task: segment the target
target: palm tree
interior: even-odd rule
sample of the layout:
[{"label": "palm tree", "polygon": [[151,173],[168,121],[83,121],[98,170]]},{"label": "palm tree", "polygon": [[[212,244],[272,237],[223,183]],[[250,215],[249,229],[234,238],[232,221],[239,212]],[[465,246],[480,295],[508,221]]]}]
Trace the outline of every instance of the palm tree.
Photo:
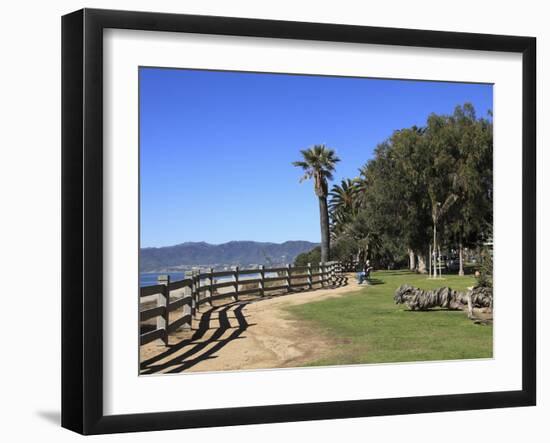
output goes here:
[{"label": "palm tree", "polygon": [[355,178],[355,196],[356,204],[358,208],[364,207],[366,203],[366,197],[367,191],[369,187],[369,163],[365,163],[359,170],[359,176]]},{"label": "palm tree", "polygon": [[347,215],[352,216],[356,214],[357,210],[357,198],[356,198],[358,189],[357,184],[357,179],[351,179],[347,178],[342,180],[340,185],[337,184],[333,185],[329,194],[331,198],[329,208],[333,212],[341,212]]},{"label": "palm tree", "polygon": [[321,262],[327,262],[330,256],[329,221],[327,200],[328,190],[328,181],[333,179],[333,173],[335,169],[335,164],[340,160],[335,154],[333,150],[324,145],[315,145],[311,148],[300,151],[303,160],[294,162],[292,164],[303,169],[304,175],[299,182],[313,178],[314,182],[314,189],[319,201],[321,236]]},{"label": "palm tree", "polygon": [[332,235],[335,234],[334,229],[338,230],[342,228],[344,224],[352,220],[357,214],[358,207],[357,194],[357,179],[348,179],[342,180],[340,185],[337,184],[333,185],[331,190],[329,193],[330,198],[329,207],[329,213],[333,229]]}]

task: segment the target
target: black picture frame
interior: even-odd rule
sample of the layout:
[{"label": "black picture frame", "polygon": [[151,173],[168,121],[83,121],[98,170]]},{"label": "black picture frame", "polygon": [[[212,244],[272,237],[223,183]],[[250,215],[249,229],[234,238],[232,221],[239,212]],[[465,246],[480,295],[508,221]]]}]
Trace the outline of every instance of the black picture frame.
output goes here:
[{"label": "black picture frame", "polygon": [[[536,405],[536,108],[536,38],[525,37],[416,30],[192,15],[83,9],[64,16],[62,20],[62,426],[83,434],[95,434],[310,420],[525,406]],[[102,197],[103,123],[103,30],[108,28],[310,40],[509,52],[522,54],[523,73],[522,124],[523,241],[522,286],[522,390],[493,392],[299,404],[290,404],[122,415],[103,415],[102,269],[103,263]]]}]

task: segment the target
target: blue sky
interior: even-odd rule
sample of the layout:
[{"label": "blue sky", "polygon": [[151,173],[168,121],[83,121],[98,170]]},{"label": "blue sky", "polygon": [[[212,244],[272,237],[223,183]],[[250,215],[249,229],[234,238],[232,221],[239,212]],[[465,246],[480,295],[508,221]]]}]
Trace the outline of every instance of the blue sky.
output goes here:
[{"label": "blue sky", "polygon": [[492,86],[475,84],[271,74],[148,68],[140,68],[140,163],[141,247],[163,246],[192,241],[220,243],[232,240],[246,240],[280,242],[291,240],[320,241],[318,207],[311,182],[298,183],[302,172],[290,164],[301,157],[298,150],[323,143],[336,150],[341,161],[337,166],[334,184],[343,178],[356,176],[358,168],[371,158],[376,145],[389,137],[394,130],[424,124],[429,113],[451,113],[456,105],[471,101],[479,116],[486,116],[493,103]]}]

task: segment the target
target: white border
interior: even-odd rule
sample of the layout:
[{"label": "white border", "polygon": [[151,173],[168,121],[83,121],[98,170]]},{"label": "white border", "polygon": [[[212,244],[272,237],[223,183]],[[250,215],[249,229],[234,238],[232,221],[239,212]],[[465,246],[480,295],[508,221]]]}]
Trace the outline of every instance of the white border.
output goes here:
[{"label": "white border", "polygon": [[[521,54],[397,47],[137,31],[104,30],[104,380],[104,414],[118,414],[291,403],[513,390],[521,389],[521,188],[521,97]],[[138,377],[136,359],[138,343],[136,299],[138,291],[138,115],[138,82],[137,69],[139,65],[215,69],[481,82],[494,83],[494,124],[495,268],[496,320],[494,330],[494,359],[484,360],[298,369],[249,371]]]}]

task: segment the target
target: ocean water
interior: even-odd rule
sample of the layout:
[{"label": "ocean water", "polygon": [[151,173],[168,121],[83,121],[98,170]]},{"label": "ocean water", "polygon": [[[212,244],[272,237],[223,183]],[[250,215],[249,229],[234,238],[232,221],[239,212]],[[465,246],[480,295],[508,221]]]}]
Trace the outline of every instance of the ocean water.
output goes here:
[{"label": "ocean water", "polygon": [[[156,285],[158,282],[157,280],[159,276],[164,275],[168,275],[165,273],[140,273],[139,278],[139,283],[140,287]],[[172,273],[168,273],[169,277],[170,276],[171,281],[175,281],[184,279],[185,277],[183,272],[176,272]]]},{"label": "ocean water", "polygon": [[[157,280],[159,276],[168,274],[170,276],[170,280],[173,281],[181,280],[185,278],[184,272],[172,272],[168,273],[140,273],[139,278],[139,286],[141,287],[150,286],[158,284]],[[249,279],[255,279],[260,277],[260,273],[253,273],[249,274],[242,274],[238,277],[242,280]],[[230,280],[232,280],[232,276],[224,276],[222,277],[218,277],[215,279],[219,282]],[[266,273],[265,276],[268,277],[273,277],[277,275],[274,273]]]}]

